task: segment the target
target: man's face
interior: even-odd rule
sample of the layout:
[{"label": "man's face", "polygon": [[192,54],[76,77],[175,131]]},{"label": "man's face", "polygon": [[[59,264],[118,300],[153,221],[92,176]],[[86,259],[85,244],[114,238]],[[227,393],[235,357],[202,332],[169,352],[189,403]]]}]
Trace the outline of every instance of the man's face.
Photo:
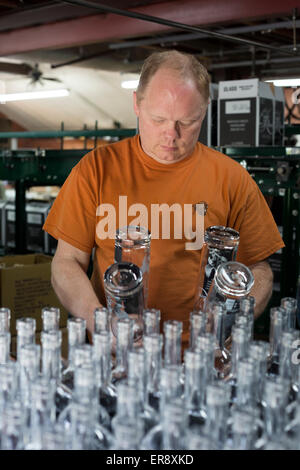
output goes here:
[{"label": "man's face", "polygon": [[185,80],[177,76],[175,72],[168,69],[159,69],[148,84],[142,100],[138,103],[134,92],[134,109],[136,114],[139,119],[139,130],[142,148],[148,155],[157,160],[166,163],[170,163],[181,160],[190,155],[193,151],[199,136],[200,128],[206,112],[207,104],[197,89],[193,80],[189,78]]}]

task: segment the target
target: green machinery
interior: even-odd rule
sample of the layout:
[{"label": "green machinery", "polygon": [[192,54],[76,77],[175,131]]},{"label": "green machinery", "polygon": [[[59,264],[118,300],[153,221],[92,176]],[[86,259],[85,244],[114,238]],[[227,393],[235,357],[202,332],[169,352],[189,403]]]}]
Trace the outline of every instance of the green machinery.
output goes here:
[{"label": "green machinery", "polygon": [[[287,296],[296,296],[297,282],[300,272],[299,266],[300,262],[299,250],[300,232],[300,148],[278,147],[263,147],[259,148],[249,147],[227,147],[218,149],[243,165],[253,177],[268,201],[277,223],[282,229],[282,235],[286,246],[280,255],[279,289],[273,295],[270,305],[279,305],[280,298]],[[61,139],[61,150],[0,150],[0,180],[7,180],[15,183],[16,195],[16,253],[25,253],[25,232],[26,228],[25,199],[26,189],[32,186],[61,186],[72,169],[87,151],[87,149],[77,150],[63,150],[64,138],[68,136],[74,137],[95,138],[95,147],[97,143],[97,138],[106,136],[118,138],[128,137],[136,134],[136,129],[92,130],[84,130],[75,131],[21,132],[0,133],[0,139],[35,138],[47,138],[52,137]],[[268,327],[268,315],[263,315],[257,323],[256,329],[261,333],[265,333]],[[286,129],[286,134],[300,134],[300,126],[291,126]]]}]

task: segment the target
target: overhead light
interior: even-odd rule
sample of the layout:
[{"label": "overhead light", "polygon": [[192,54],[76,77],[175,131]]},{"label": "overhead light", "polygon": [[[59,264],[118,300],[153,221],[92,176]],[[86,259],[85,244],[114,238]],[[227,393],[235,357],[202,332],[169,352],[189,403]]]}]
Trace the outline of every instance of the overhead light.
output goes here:
[{"label": "overhead light", "polygon": [[69,95],[69,91],[66,89],[57,89],[55,90],[47,90],[27,92],[15,93],[10,93],[0,94],[0,103],[3,103],[15,101],[19,101],[37,99],[45,99],[50,98],[65,97]]},{"label": "overhead light", "polygon": [[138,85],[139,81],[140,80],[126,80],[128,81],[123,81],[121,84],[122,88],[129,89],[136,89]]},{"label": "overhead light", "polygon": [[295,87],[300,86],[300,78],[289,78],[287,79],[280,79],[266,80],[266,82],[271,82],[275,85],[273,86],[288,87]]}]

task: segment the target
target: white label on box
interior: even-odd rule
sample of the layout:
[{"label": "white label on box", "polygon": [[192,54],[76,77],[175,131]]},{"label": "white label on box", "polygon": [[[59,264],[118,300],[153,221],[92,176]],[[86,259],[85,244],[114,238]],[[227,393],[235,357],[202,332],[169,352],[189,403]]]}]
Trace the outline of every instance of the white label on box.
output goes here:
[{"label": "white label on box", "polygon": [[15,211],[7,211],[7,220],[13,222],[14,222],[16,218],[15,213]]},{"label": "white label on box", "polygon": [[239,100],[237,101],[227,101],[225,104],[225,114],[237,114],[250,113],[251,109],[251,105],[250,100]]},{"label": "white label on box", "polygon": [[42,216],[39,214],[35,214],[29,213],[31,214],[27,214],[27,222],[30,224],[35,224],[40,225],[42,222]]},{"label": "white label on box", "polygon": [[243,80],[225,81],[219,83],[219,99],[228,99],[247,98],[254,97],[258,96],[259,88],[259,79],[247,79]]}]

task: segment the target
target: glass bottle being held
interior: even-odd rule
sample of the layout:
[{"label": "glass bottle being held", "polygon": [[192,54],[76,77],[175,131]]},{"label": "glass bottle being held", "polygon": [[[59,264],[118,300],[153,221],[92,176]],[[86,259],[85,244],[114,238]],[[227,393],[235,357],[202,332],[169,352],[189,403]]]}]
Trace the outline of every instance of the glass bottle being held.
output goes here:
[{"label": "glass bottle being held", "polygon": [[204,238],[204,243],[201,252],[200,267],[194,306],[194,310],[203,310],[205,305],[205,297],[208,293],[210,289],[217,269],[219,265],[226,262],[235,260],[239,243],[239,233],[235,230],[231,228],[223,226],[211,226],[205,231]]},{"label": "glass bottle being held", "polygon": [[209,304],[216,301],[224,303],[227,311],[225,321],[225,340],[230,336],[231,330],[235,320],[235,315],[237,314],[239,306],[239,300],[248,296],[254,284],[254,278],[250,269],[241,263],[234,261],[229,261],[218,266],[213,283],[211,284],[206,303],[206,311],[209,307]]},{"label": "glass bottle being held", "polygon": [[137,265],[126,262],[112,264],[106,271],[104,275],[104,285],[107,304],[111,319],[111,328],[114,335],[117,336],[117,319],[130,317],[134,322],[134,326],[133,330],[135,342],[142,338],[143,332],[143,312],[144,308],[143,285],[143,277],[141,269]]},{"label": "glass bottle being held", "polygon": [[145,228],[138,226],[127,226],[120,228],[116,231],[115,246],[115,263],[128,262],[137,265],[141,270],[143,279],[144,303],[144,308],[147,308],[148,288],[149,276],[150,258],[151,236],[150,232]]}]

